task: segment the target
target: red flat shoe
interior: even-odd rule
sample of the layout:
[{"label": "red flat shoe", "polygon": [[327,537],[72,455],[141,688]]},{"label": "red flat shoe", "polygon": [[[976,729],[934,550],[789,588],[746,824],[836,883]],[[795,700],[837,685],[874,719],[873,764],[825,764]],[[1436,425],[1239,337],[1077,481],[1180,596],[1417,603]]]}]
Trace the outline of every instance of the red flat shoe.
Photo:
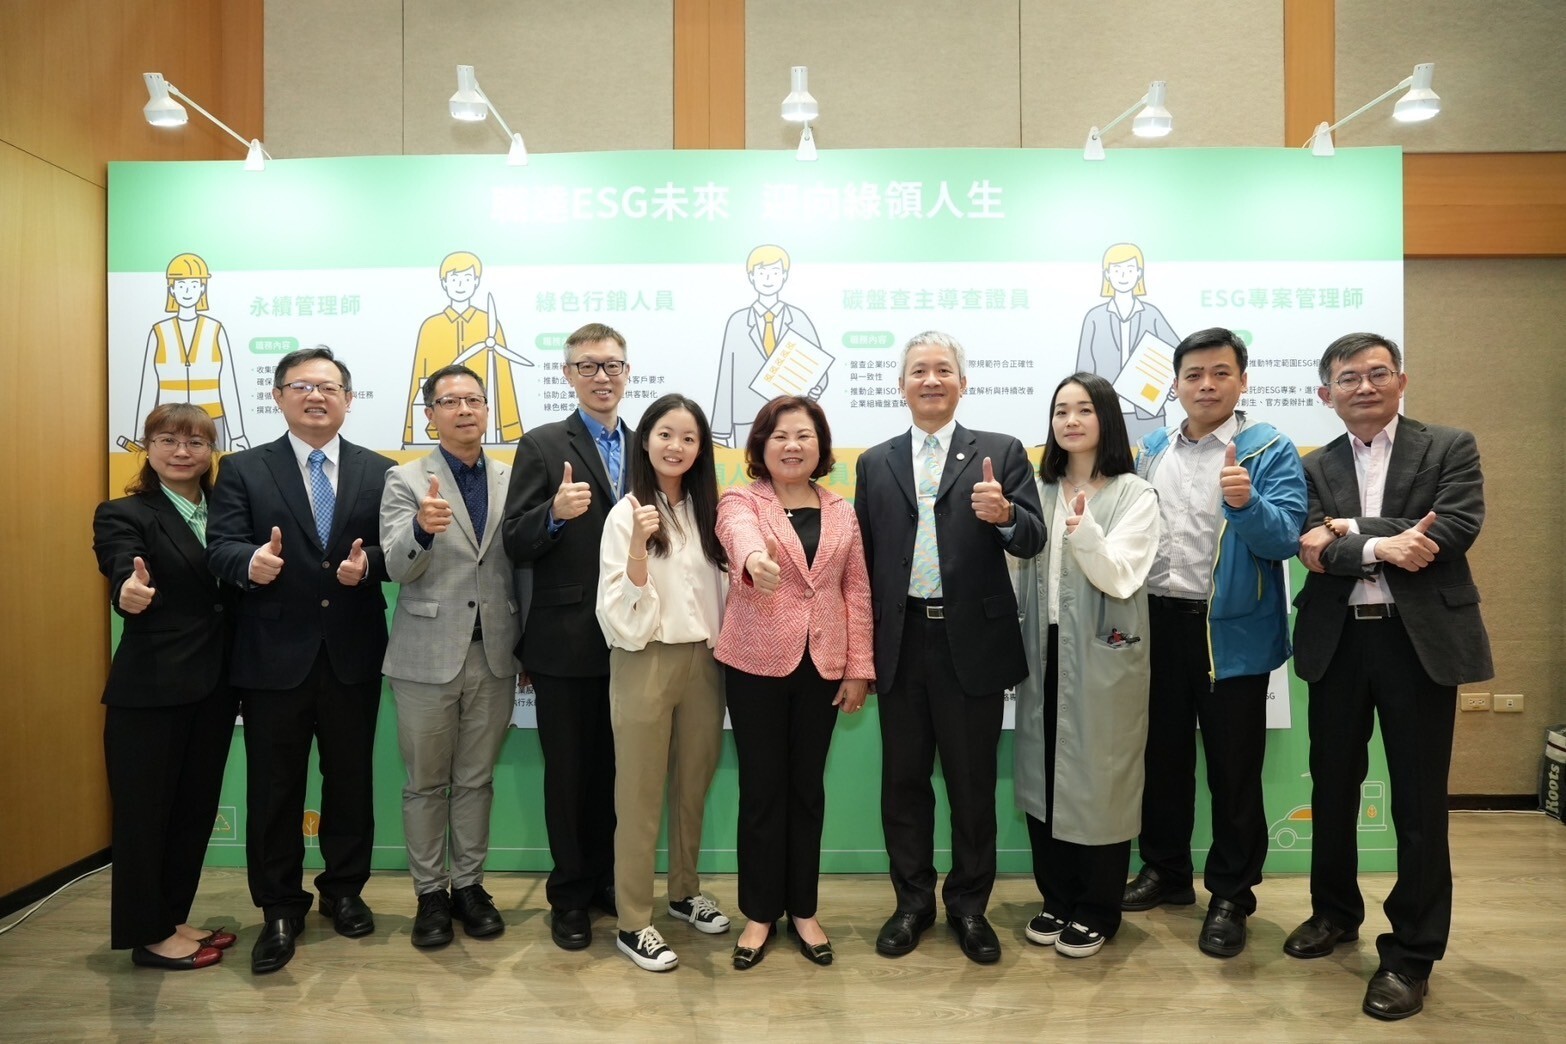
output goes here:
[{"label": "red flat shoe", "polygon": [[222,950],[209,946],[201,946],[191,955],[175,958],[161,956],[144,947],[136,947],[131,950],[132,963],[138,966],[170,971],[191,970],[209,967],[218,964],[222,958]]},{"label": "red flat shoe", "polygon": [[225,950],[232,946],[238,940],[236,935],[221,928],[212,931],[205,936],[195,940],[200,946],[221,950]]}]

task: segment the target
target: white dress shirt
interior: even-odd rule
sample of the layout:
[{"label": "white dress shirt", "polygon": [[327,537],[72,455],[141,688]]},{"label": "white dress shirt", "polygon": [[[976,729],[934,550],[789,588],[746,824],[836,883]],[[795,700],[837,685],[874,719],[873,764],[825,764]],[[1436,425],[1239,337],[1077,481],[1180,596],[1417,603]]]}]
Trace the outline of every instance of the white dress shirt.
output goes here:
[{"label": "white dress shirt", "polygon": [[1162,537],[1148,581],[1149,592],[1162,596],[1200,600],[1208,599],[1222,521],[1220,477],[1225,454],[1238,429],[1238,416],[1233,414],[1213,432],[1194,442],[1186,437],[1182,426],[1148,478],[1159,494],[1159,509],[1162,520]]},{"label": "white dress shirt", "polygon": [[648,551],[647,584],[638,588],[626,575],[634,513],[628,497],[619,501],[606,517],[600,548],[600,577],[596,598],[596,614],[607,643],[614,648],[640,652],[651,642],[674,644],[703,642],[711,649],[718,638],[727,591],[727,575],[707,559],[701,545],[689,495],[672,507],[661,492],[657,496],[664,513],[663,524],[672,544],[666,558]]},{"label": "white dress shirt", "polygon": [[[287,437],[295,456],[313,513],[315,507],[313,497],[312,483],[308,461],[309,456],[316,449],[296,436],[293,432],[289,430]],[[320,448],[326,458],[323,463],[323,471],[335,494],[339,488],[339,461],[341,445],[340,435],[334,435],[330,442]]]},{"label": "white dress shirt", "polygon": [[[1350,433],[1348,437],[1352,451],[1361,500],[1362,517],[1381,517],[1385,487],[1399,417],[1395,415],[1386,427],[1374,436],[1368,446]],[[1381,569],[1374,576],[1358,580],[1347,600],[1349,605],[1390,604],[1395,601]],[[1376,548],[1380,538],[1370,538],[1362,547],[1362,563],[1369,566],[1376,563]],[[1359,533],[1356,520],[1350,519],[1348,525],[1351,532]]]}]

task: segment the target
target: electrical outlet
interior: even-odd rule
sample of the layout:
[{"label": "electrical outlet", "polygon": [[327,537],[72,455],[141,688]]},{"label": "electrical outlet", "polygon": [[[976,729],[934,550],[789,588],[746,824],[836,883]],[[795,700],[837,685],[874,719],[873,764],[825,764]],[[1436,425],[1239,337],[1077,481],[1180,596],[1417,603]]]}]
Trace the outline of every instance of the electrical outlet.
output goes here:
[{"label": "electrical outlet", "polygon": [[1524,696],[1520,694],[1499,695],[1494,696],[1494,711],[1502,713],[1521,713],[1524,709]]},{"label": "electrical outlet", "polygon": [[1488,693],[1482,693],[1462,692],[1460,696],[1460,709],[1465,712],[1474,711],[1490,711],[1492,706],[1492,695]]}]

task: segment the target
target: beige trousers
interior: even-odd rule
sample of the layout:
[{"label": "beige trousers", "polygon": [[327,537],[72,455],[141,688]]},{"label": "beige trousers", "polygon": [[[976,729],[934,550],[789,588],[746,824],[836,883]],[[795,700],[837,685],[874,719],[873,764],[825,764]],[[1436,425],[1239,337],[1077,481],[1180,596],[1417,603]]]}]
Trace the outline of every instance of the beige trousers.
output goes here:
[{"label": "beige trousers", "polygon": [[639,652],[611,649],[610,703],[616,761],[615,887],[619,930],[637,931],[651,924],[656,850],[666,782],[669,814],[668,892],[670,899],[685,899],[701,890],[697,869],[706,796],[722,747],[724,700],[722,672],[705,642],[670,645],[652,643]]}]

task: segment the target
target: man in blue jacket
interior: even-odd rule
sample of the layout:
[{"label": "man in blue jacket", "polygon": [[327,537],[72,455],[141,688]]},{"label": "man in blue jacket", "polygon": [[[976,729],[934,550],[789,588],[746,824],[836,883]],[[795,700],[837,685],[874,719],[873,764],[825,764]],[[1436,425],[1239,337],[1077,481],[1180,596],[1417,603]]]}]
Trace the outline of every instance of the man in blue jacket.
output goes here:
[{"label": "man in blue jacket", "polygon": [[1262,783],[1269,674],[1290,657],[1283,564],[1296,553],[1307,510],[1306,480],[1298,452],[1290,440],[1268,424],[1252,421],[1235,408],[1247,385],[1245,344],[1232,331],[1214,327],[1185,337],[1174,354],[1175,392],[1188,415],[1182,424],[1152,432],[1138,443],[1137,472],[1156,486],[1164,530],[1148,582],[1151,653],[1149,732],[1139,851],[1144,866],[1123,894],[1122,909],[1133,911],[1195,903],[1191,842],[1195,800],[1195,729],[1199,721],[1212,805],[1213,840],[1204,869],[1204,884],[1212,897],[1197,945],[1215,958],[1241,953],[1268,845]]}]

